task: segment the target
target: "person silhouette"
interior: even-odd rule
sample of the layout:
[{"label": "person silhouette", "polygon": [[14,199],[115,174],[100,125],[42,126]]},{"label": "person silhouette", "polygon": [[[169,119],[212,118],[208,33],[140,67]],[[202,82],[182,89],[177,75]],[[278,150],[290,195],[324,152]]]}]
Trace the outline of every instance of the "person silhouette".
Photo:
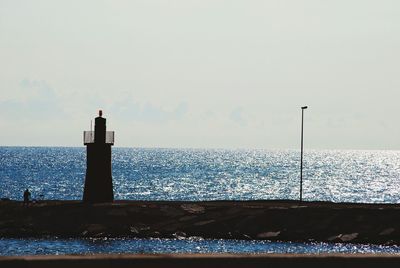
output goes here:
[{"label": "person silhouette", "polygon": [[24,199],[23,203],[24,207],[25,205],[28,206],[30,201],[31,196],[31,192],[30,194],[29,189],[26,189],[24,192],[23,197]]}]

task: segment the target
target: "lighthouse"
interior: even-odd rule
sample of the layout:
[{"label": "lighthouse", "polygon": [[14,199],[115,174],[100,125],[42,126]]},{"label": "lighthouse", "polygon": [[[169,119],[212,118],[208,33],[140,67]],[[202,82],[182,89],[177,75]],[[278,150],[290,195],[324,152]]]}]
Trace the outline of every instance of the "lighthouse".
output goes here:
[{"label": "lighthouse", "polygon": [[84,131],[83,135],[84,143],[87,149],[87,165],[85,183],[84,187],[83,202],[88,203],[94,203],[113,202],[114,198],[113,191],[111,158],[111,147],[114,143],[114,131],[106,131],[106,119],[102,117],[102,111],[100,110],[98,115],[95,119],[95,126],[94,131]]}]

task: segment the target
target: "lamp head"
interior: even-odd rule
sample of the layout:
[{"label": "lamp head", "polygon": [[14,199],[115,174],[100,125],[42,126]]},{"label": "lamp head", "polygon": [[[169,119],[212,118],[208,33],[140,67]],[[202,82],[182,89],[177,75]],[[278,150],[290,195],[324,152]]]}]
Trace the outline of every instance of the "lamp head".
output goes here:
[{"label": "lamp head", "polygon": [[300,108],[303,109],[303,110],[308,108],[308,106],[304,106]]}]

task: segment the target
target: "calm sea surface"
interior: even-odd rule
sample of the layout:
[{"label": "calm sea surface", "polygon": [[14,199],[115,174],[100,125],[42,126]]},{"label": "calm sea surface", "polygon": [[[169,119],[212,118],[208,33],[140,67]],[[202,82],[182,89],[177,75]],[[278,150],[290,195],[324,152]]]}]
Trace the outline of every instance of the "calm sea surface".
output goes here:
[{"label": "calm sea surface", "polygon": [[[113,176],[115,199],[150,200],[216,200],[297,199],[299,186],[299,152],[292,150],[225,150],[113,148]],[[400,151],[341,151],[306,151],[304,157],[304,173],[303,196],[305,200],[323,200],[343,202],[400,203]],[[192,239],[179,240],[155,239],[81,239],[61,240],[51,239],[0,239],[0,255],[122,252],[294,252],[400,252],[397,247],[383,247],[364,245],[275,243],[254,241],[210,240]],[[85,148],[35,147],[0,147],[0,197],[21,200],[24,188],[30,188],[33,198],[40,199],[78,200],[82,198],[86,161]]]}]

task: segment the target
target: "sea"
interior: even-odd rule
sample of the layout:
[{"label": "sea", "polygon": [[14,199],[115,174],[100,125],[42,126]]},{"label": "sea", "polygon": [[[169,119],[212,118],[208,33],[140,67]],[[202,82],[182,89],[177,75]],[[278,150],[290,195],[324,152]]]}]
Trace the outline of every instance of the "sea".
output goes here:
[{"label": "sea", "polygon": [[[256,150],[198,149],[136,148],[113,148],[112,159],[112,169],[115,199],[126,200],[179,200],[188,201],[211,200],[242,200],[299,199],[300,177],[300,152],[296,150]],[[394,253],[400,253],[400,246],[328,243],[298,243],[265,241],[217,240],[199,238],[153,239],[111,238],[60,239],[55,237],[14,239],[0,237],[0,256],[24,255],[120,253],[205,253],[213,252],[226,253]],[[400,151],[323,150],[308,150],[304,152],[303,173],[303,200],[322,201],[368,203],[400,203]],[[84,147],[0,147],[0,198],[8,198],[14,200],[22,200],[24,189],[29,188],[35,200],[82,200],[86,163],[86,151]]]}]

